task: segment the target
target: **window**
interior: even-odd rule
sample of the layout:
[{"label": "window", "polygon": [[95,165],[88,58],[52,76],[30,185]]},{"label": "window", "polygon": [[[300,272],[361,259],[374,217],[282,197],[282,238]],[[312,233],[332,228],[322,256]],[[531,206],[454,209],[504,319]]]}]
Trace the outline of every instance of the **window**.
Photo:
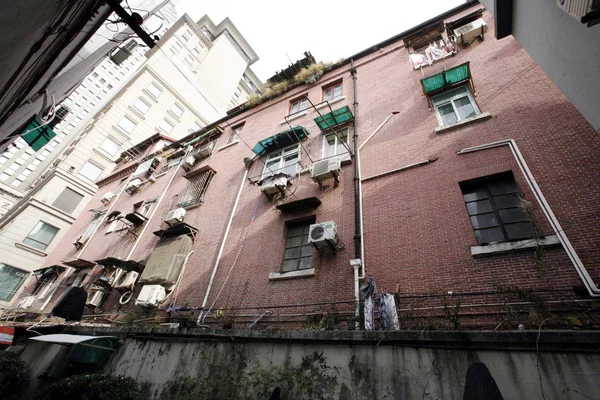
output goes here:
[{"label": "window", "polygon": [[291,115],[304,110],[308,107],[308,97],[304,97],[299,99],[291,101],[290,110],[290,115]]},{"label": "window", "polygon": [[23,282],[28,275],[28,273],[3,263],[0,263],[0,301],[10,301],[16,293]]},{"label": "window", "polygon": [[326,101],[331,101],[338,98],[342,96],[342,82],[338,82],[340,83],[335,83],[331,85],[327,86],[323,89],[323,100]]},{"label": "window", "polygon": [[292,176],[296,175],[299,162],[299,145],[294,145],[287,148],[270,153],[267,157],[263,171],[262,179],[278,173],[283,173]]},{"label": "window", "polygon": [[174,126],[173,123],[172,123],[166,119],[163,119],[163,120],[159,126],[160,129],[167,133],[169,133],[173,130]]},{"label": "window", "polygon": [[171,112],[177,117],[181,117],[184,111],[181,107],[176,104],[173,104],[172,109],[171,107]]},{"label": "window", "polygon": [[182,38],[186,41],[188,41],[191,37],[191,33],[190,35],[189,31],[187,31],[182,34]]},{"label": "window", "polygon": [[136,124],[133,120],[126,116],[124,116],[118,124],[118,127],[127,133],[132,133],[136,126]]},{"label": "window", "polygon": [[231,143],[236,140],[239,140],[242,134],[244,124],[241,124],[237,126],[232,128],[232,132],[229,138],[228,143]]},{"label": "window", "polygon": [[151,83],[148,87],[147,89],[150,94],[156,98],[157,98],[161,95],[162,91],[163,90],[156,85],[157,84]]},{"label": "window", "polygon": [[71,215],[82,200],[84,196],[67,187],[62,192],[55,200],[52,205],[52,206],[61,210]]},{"label": "window", "polygon": [[310,222],[302,222],[288,225],[285,250],[282,266],[282,272],[286,272],[311,268],[312,254],[312,247],[308,242],[309,229],[311,224]]},{"label": "window", "polygon": [[99,75],[97,72],[93,72],[91,76],[93,80],[94,79],[97,78]]},{"label": "window", "polygon": [[350,145],[349,144],[348,135],[348,128],[340,130],[327,134],[323,136],[323,159],[346,154],[348,153],[346,146]]},{"label": "window", "polygon": [[445,92],[432,98],[432,102],[435,109],[436,114],[440,126],[450,125],[470,117],[471,117],[481,114],[470,92],[466,86],[462,86]]},{"label": "window", "polygon": [[202,127],[201,124],[197,121],[195,121],[190,129],[190,132],[196,132],[203,128]]},{"label": "window", "polygon": [[103,170],[102,168],[89,161],[88,161],[80,170],[78,175],[92,182],[95,182],[102,172]]},{"label": "window", "polygon": [[201,52],[199,48],[198,47],[194,47],[193,50],[197,55],[200,55]]},{"label": "window", "polygon": [[179,207],[193,207],[191,206],[202,204],[208,187],[215,173],[212,169],[209,169],[187,178],[188,182],[184,190],[180,195],[180,200]]},{"label": "window", "polygon": [[185,59],[185,60],[188,64],[192,65],[194,61],[193,57],[190,55],[186,55],[184,59]]},{"label": "window", "polygon": [[53,283],[58,279],[59,273],[56,268],[50,268],[40,271],[39,275],[36,275],[36,283],[33,290],[32,289],[31,295],[37,295],[39,300],[40,299],[44,298],[48,293]]},{"label": "window", "polygon": [[512,174],[499,174],[482,179],[466,182],[460,184],[467,210],[479,245],[485,245],[493,243],[519,240],[532,238],[535,232],[535,228],[528,213],[522,205],[523,201],[513,178]]},{"label": "window", "polygon": [[133,103],[133,107],[143,115],[145,115],[148,111],[150,107],[150,105],[145,101],[141,98],[138,98],[134,104]]},{"label": "window", "polygon": [[112,157],[113,157],[118,153],[120,148],[120,144],[108,137],[104,140],[104,142],[100,145],[99,149],[108,155]]},{"label": "window", "polygon": [[55,227],[41,221],[40,220],[29,234],[23,241],[24,244],[37,249],[41,250],[45,250],[51,242],[55,236],[59,229]]},{"label": "window", "polygon": [[156,203],[156,199],[152,199],[144,202],[137,211],[137,212],[146,217],[148,217],[149,214],[152,208]]}]

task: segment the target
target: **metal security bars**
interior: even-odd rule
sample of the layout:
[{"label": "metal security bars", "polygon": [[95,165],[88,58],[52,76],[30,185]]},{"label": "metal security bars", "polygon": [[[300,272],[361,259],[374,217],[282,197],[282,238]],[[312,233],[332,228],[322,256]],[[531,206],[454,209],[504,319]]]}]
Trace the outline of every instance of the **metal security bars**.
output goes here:
[{"label": "metal security bars", "polygon": [[180,195],[180,201],[177,207],[190,208],[202,204],[208,187],[215,173],[211,168],[207,170],[187,178],[188,182],[184,190]]}]

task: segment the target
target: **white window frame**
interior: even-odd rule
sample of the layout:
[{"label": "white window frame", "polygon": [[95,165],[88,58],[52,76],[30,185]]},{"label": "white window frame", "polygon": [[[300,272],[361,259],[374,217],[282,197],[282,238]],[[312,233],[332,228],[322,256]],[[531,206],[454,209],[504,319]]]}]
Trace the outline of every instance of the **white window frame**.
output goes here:
[{"label": "white window frame", "polygon": [[[457,120],[454,124],[464,120],[460,115],[454,101],[464,98],[466,94],[475,112],[475,116],[480,115],[481,113],[474,99],[470,90],[467,85],[463,85],[448,90],[437,95],[431,98],[433,107],[438,120],[439,126],[448,126],[453,124],[444,125],[442,117],[439,111],[439,107],[444,106],[450,104],[452,107],[457,118]],[[459,90],[460,89],[464,89],[464,91],[460,92],[449,98],[440,101],[435,99],[451,91]],[[472,118],[473,116],[469,117]]]},{"label": "white window frame", "polygon": [[[90,160],[88,160],[84,165],[78,172],[78,176],[83,178],[88,181],[94,183],[101,175],[104,169],[96,163]],[[100,170],[100,171],[96,177],[97,178],[92,179],[89,177],[81,173],[88,164],[93,166]]]},{"label": "white window frame", "polygon": [[[161,130],[167,133],[168,134],[172,132],[175,127],[175,124],[174,124],[170,121],[168,119],[164,118],[158,127]],[[172,128],[169,130],[166,129],[162,126],[164,125],[168,125]]]},{"label": "white window frame", "polygon": [[[117,127],[124,132],[128,134],[130,134],[134,131],[137,126],[137,122],[136,122],[131,118],[126,115],[118,122]],[[132,124],[133,124],[133,127],[129,128],[126,126],[122,126],[123,121],[124,121],[126,120]]]},{"label": "white window frame", "polygon": [[[113,157],[119,153],[121,144],[116,140],[110,136],[109,136],[105,138],[105,140],[99,145],[98,149],[107,155],[111,158]],[[107,141],[109,141],[113,143],[116,147],[115,152],[111,153],[104,149],[103,147]]]},{"label": "white window frame", "polygon": [[[149,110],[151,106],[148,102],[141,97],[139,97],[133,105],[133,108],[137,111],[142,115],[146,115]],[[143,110],[137,107],[137,106],[140,102],[146,106],[145,110]]]},{"label": "white window frame", "polygon": [[[341,81],[336,83],[328,85],[324,87],[323,88],[323,101],[330,101],[330,102],[339,98],[343,96],[343,81],[342,83]],[[327,91],[331,89],[331,98],[327,98]],[[338,86],[340,87],[338,96],[336,96],[336,89]]]},{"label": "white window frame", "polygon": [[[57,235],[60,230],[59,228],[51,224],[45,222],[40,219],[23,240],[23,244],[30,247],[43,251],[47,249],[55,239]],[[55,231],[51,239],[46,243],[30,238],[32,234],[40,224],[45,225],[51,227],[55,229]],[[31,245],[31,243],[26,243],[27,240],[38,243],[43,247],[38,247],[35,245]]]},{"label": "white window frame", "polygon": [[[339,137],[345,130],[346,136],[346,144],[349,148],[350,143],[349,138],[350,140],[350,132],[348,127],[345,127],[336,131],[330,132],[323,134],[322,153],[322,159],[328,159],[337,157],[342,158],[349,156],[348,148],[344,147],[344,152],[337,154],[338,148],[340,142]],[[330,147],[330,146],[326,138],[332,135],[334,135],[335,140],[334,149],[334,154],[326,156],[326,148]]]},{"label": "white window frame", "polygon": [[308,98],[307,96],[303,96],[303,97],[295,99],[290,102],[290,111],[289,115],[293,115],[299,113],[308,109],[309,105]]},{"label": "white window frame", "polygon": [[[173,115],[180,119],[184,112],[184,108],[180,106],[176,103],[174,103],[170,110]],[[176,110],[179,110],[179,112],[174,111]]]},{"label": "white window frame", "polygon": [[[282,172],[285,162],[285,158],[292,156],[295,152],[297,156],[296,168],[292,176],[296,175],[298,171],[298,166],[300,165],[301,153],[300,148],[300,144],[296,144],[270,153],[266,155],[262,174],[261,179],[262,180],[277,173]],[[278,159],[278,163],[270,167],[267,165],[272,162]]]},{"label": "white window frame", "polygon": [[[155,98],[159,98],[163,91],[163,89],[159,87],[156,83],[152,82],[147,88],[146,90]],[[151,88],[156,88],[156,91],[155,91]]]}]

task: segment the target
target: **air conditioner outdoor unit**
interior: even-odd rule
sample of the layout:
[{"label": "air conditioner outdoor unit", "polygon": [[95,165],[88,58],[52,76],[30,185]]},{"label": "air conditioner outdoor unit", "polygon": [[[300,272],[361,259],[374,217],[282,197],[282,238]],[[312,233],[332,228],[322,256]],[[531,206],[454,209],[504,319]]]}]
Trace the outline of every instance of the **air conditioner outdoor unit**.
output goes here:
[{"label": "air conditioner outdoor unit", "polygon": [[195,151],[193,155],[196,160],[199,160],[203,158],[209,157],[212,153],[214,149],[215,145],[215,141],[212,141],[203,146],[202,146]]},{"label": "air conditioner outdoor unit", "polygon": [[261,191],[269,196],[274,194],[279,193],[285,192],[287,185],[288,180],[286,176],[280,176],[273,176],[265,179],[261,185]]},{"label": "air conditioner outdoor unit", "polygon": [[192,156],[190,156],[185,158],[182,164],[182,168],[187,171],[188,171],[193,167],[195,163],[195,158]]},{"label": "air conditioner outdoor unit", "polygon": [[328,221],[321,223],[311,224],[309,230],[309,235],[308,242],[312,244],[316,247],[319,247],[335,245],[337,242],[337,227],[334,221]]},{"label": "air conditioner outdoor unit", "polygon": [[593,10],[593,6],[594,0],[557,0],[556,5],[561,9],[570,15],[580,22],[582,18]]},{"label": "air conditioner outdoor unit", "polygon": [[142,180],[139,178],[135,178],[130,181],[125,189],[125,191],[131,195],[138,192],[140,188],[142,185]]},{"label": "air conditioner outdoor unit", "polygon": [[313,181],[318,182],[331,178],[337,177],[339,175],[341,168],[341,161],[337,158],[329,158],[331,159],[322,160],[315,163],[311,166],[311,174]]},{"label": "air conditioner outdoor unit", "polygon": [[454,34],[457,40],[464,44],[462,45],[471,43],[477,36],[483,35],[487,31],[488,27],[482,18],[479,18],[462,26],[454,30]]},{"label": "air conditioner outdoor unit", "polygon": [[96,292],[89,293],[86,301],[86,305],[92,307],[99,307],[101,304],[104,297],[104,292],[100,291],[94,291]]},{"label": "air conditioner outdoor unit", "polygon": [[107,206],[112,200],[115,196],[116,195],[112,192],[108,192],[104,194],[100,200],[103,204],[103,205]]},{"label": "air conditioner outdoor unit", "polygon": [[160,303],[166,296],[166,291],[164,287],[160,285],[144,285],[141,290],[135,302],[135,305],[145,307],[157,307]]},{"label": "air conditioner outdoor unit", "polygon": [[27,296],[20,301],[17,307],[18,308],[24,309],[28,309],[31,308],[36,299],[36,296]]},{"label": "air conditioner outdoor unit", "polygon": [[187,211],[183,208],[177,208],[168,212],[165,221],[167,224],[171,225],[183,222],[186,212]]},{"label": "air conditioner outdoor unit", "polygon": [[132,290],[139,275],[139,273],[135,271],[130,271],[129,273],[123,274],[115,281],[114,288],[120,291],[127,291]]}]

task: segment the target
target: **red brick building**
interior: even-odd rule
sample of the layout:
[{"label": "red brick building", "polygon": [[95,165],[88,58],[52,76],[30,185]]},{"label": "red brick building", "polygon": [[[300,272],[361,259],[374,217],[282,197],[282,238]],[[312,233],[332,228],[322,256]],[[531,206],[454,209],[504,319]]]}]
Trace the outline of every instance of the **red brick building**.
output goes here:
[{"label": "red brick building", "polygon": [[[140,275],[147,284],[162,282],[168,296],[159,307],[187,306],[197,311],[201,323],[246,326],[260,317],[261,327],[354,326],[355,274],[373,278],[379,289],[395,295],[402,327],[512,327],[520,323],[537,327],[545,318],[558,326],[590,323],[588,310],[600,294],[600,254],[598,250],[600,209],[600,143],[591,127],[512,36],[497,41],[493,36],[493,18],[476,2],[455,9],[340,62],[308,77],[305,82],[275,85],[282,93],[251,106],[243,106],[222,120],[176,143],[156,137],[136,147],[136,155],[118,165],[113,175],[97,183],[100,190],[58,248],[46,261],[53,288],[33,307],[49,309],[68,286],[83,284],[90,291],[106,291],[100,307],[106,315],[142,309],[134,304],[142,288],[139,278],[129,304],[119,305],[120,292],[111,287],[115,266],[136,270],[169,264],[167,276],[154,279],[148,271]],[[330,221],[337,227],[337,238],[319,247],[308,243],[311,225],[322,225],[321,235],[334,234]],[[166,228],[169,211],[185,207],[184,224]],[[336,160],[340,161],[339,177],[317,183],[311,178],[323,168],[336,176]],[[288,68],[274,80],[295,79]],[[360,269],[350,265],[353,259],[362,259]],[[356,150],[360,146],[360,169]]]}]

